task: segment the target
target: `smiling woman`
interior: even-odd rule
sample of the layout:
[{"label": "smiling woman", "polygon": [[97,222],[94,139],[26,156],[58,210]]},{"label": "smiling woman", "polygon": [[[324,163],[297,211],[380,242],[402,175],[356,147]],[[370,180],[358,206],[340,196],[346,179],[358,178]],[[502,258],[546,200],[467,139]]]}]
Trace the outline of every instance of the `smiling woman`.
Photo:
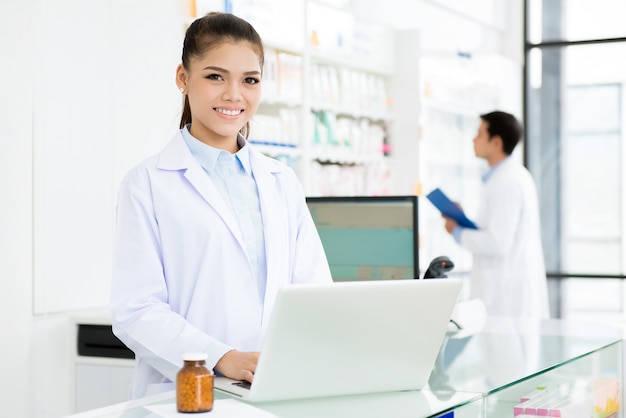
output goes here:
[{"label": "smiling woman", "polygon": [[182,62],[178,67],[176,73],[176,81],[180,91],[184,96],[184,104],[180,127],[184,128],[187,124],[191,124],[190,132],[193,136],[206,144],[220,147],[225,145],[227,150],[237,151],[236,135],[238,131],[247,137],[250,119],[256,111],[260,102],[261,90],[260,84],[264,58],[264,51],[262,42],[255,30],[249,30],[243,25],[235,27],[242,29],[233,32],[225,37],[217,19],[224,15],[217,13],[211,13],[204,19],[198,19],[188,29],[183,47]]},{"label": "smiling woman", "polygon": [[260,80],[261,76],[261,69],[258,56],[251,44],[247,42],[240,44],[227,42],[207,52],[201,58],[192,58],[187,65],[181,64],[177,70],[177,83],[185,96],[185,110],[181,124],[181,128],[190,123],[190,133],[204,143],[233,152],[237,150],[236,136],[238,132],[246,134],[249,120],[256,111],[260,102],[261,90]]},{"label": "smiling woman", "polygon": [[291,168],[262,154],[247,141],[248,123],[258,108],[261,94],[261,80],[264,56],[261,38],[249,23],[231,14],[211,13],[192,22],[186,33],[181,63],[176,70],[176,83],[184,99],[180,130],[161,152],[130,171],[122,182],[118,198],[111,300],[113,331],[136,355],[136,368],[133,386],[133,397],[171,390],[185,352],[207,353],[206,364],[216,372],[235,379],[252,381],[264,332],[279,288],[290,283],[333,282],[320,239],[307,207],[303,189]]}]

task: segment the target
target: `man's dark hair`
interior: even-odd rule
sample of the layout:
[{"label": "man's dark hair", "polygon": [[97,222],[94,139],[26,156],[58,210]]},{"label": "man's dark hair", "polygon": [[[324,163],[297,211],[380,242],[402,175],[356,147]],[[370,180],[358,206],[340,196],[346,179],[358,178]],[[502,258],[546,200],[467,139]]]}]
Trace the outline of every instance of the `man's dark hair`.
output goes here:
[{"label": "man's dark hair", "polygon": [[508,155],[512,154],[513,151],[523,134],[523,128],[519,121],[512,115],[508,113],[500,111],[496,111],[480,115],[480,118],[487,123],[487,128],[490,138],[491,138],[497,135],[501,137],[503,145],[503,151]]}]

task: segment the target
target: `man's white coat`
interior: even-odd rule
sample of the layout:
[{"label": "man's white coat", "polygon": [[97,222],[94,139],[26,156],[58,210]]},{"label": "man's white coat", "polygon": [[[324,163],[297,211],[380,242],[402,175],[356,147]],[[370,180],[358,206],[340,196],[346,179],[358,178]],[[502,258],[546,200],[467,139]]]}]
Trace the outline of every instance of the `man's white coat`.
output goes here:
[{"label": "man's white coat", "polygon": [[519,316],[545,318],[549,316],[549,308],[545,266],[540,233],[540,223],[536,187],[528,170],[509,156],[496,168],[485,184],[482,193],[478,215],[475,221],[480,230],[464,229],[461,238],[461,245],[473,253],[473,262],[470,283],[470,297],[481,299],[485,304],[489,315],[504,316]]}]

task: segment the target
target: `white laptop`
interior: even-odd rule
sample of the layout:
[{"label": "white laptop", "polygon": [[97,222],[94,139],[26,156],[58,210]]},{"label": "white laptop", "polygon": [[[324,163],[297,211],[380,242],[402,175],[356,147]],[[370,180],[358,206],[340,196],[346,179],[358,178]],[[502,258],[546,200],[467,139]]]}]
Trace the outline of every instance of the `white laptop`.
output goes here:
[{"label": "white laptop", "polygon": [[339,282],[324,284],[302,284],[285,286],[280,290],[268,328],[252,385],[223,377],[215,377],[215,388],[239,398],[253,402],[273,401],[421,389],[427,382],[448,326],[461,286],[460,279],[394,280]]}]

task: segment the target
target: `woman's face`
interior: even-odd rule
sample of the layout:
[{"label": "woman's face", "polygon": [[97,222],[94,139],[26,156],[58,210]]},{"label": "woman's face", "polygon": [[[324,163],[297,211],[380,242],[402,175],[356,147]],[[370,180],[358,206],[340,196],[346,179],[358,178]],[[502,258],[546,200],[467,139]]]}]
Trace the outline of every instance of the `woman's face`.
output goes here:
[{"label": "woman's face", "polygon": [[234,146],[238,132],[251,119],[258,107],[261,95],[261,70],[259,58],[252,44],[245,42],[225,42],[206,52],[203,57],[190,60],[187,71],[180,65],[177,70],[177,85],[183,88],[188,97],[192,119],[191,134],[203,142],[221,149],[228,149]]}]

